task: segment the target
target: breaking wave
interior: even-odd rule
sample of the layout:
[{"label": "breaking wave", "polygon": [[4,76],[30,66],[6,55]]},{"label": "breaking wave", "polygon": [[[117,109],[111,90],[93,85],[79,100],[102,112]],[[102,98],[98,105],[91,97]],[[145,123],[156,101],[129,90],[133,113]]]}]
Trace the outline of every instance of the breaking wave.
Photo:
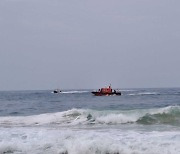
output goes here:
[{"label": "breaking wave", "polygon": [[58,125],[62,126],[62,125],[66,126],[67,125],[71,126],[84,125],[93,124],[95,125],[108,124],[112,125],[133,123],[142,124],[169,124],[176,125],[180,124],[180,106],[168,106],[168,107],[152,109],[148,109],[126,110],[125,111],[119,110],[115,111],[109,110],[101,111],[85,109],[73,109],[66,111],[54,113],[50,113],[30,116],[15,116],[1,117],[0,120],[0,126],[38,126],[45,125],[49,126],[54,125],[58,126]]}]

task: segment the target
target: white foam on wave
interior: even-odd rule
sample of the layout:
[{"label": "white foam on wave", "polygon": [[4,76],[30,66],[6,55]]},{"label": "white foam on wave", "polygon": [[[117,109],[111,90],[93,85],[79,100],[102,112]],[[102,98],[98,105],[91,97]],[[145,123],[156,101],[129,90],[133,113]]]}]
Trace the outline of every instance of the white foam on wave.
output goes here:
[{"label": "white foam on wave", "polygon": [[61,154],[65,153],[72,154],[115,154],[119,153],[128,154],[132,153],[141,154],[150,154],[154,153],[159,154],[175,154],[180,153],[180,147],[179,149],[180,139],[180,131],[160,132],[156,131],[150,132],[141,132],[117,129],[97,130],[90,129],[86,130],[73,130],[68,128],[64,129],[60,129],[32,128],[34,127],[28,128],[20,127],[22,128],[0,128],[0,153],[29,154],[38,154],[40,153],[47,154],[51,153],[56,154]]},{"label": "white foam on wave", "polygon": [[49,113],[37,115],[27,116],[15,116],[1,117],[0,120],[0,125],[7,126],[27,126],[32,125],[30,126],[37,125],[45,125],[62,124],[67,124],[71,123],[71,125],[74,125],[79,123],[82,121],[86,121],[83,119],[83,115],[80,119],[79,117],[78,119],[79,115],[82,115],[84,110],[77,109],[68,110],[68,111],[53,113]]},{"label": "white foam on wave", "polygon": [[136,122],[138,118],[137,116],[133,116],[124,114],[109,114],[109,115],[97,117],[96,120],[97,123],[113,124],[118,124],[129,123]]}]

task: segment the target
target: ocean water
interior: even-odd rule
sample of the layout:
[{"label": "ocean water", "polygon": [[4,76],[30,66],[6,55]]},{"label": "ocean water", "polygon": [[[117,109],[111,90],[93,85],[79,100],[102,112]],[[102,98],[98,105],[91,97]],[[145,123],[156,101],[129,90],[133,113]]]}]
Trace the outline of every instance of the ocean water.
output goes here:
[{"label": "ocean water", "polygon": [[122,96],[93,96],[91,93],[92,90],[63,90],[63,92],[59,94],[53,94],[50,90],[42,91],[0,91],[0,154],[7,154],[11,153],[16,154],[180,154],[180,88],[157,88],[155,89],[121,89],[122,93]]}]

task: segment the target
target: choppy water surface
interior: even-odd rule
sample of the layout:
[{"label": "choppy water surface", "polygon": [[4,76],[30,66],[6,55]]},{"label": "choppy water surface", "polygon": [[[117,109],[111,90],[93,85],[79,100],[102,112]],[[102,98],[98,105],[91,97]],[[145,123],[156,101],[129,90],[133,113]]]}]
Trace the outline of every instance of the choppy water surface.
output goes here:
[{"label": "choppy water surface", "polygon": [[31,153],[74,154],[163,154],[175,154],[180,153],[180,88],[165,88],[163,89],[122,89],[122,96],[94,96],[91,94],[91,90],[63,90],[63,92],[59,94],[54,94],[49,91],[0,91],[0,102],[1,106],[0,111],[0,153],[13,153],[18,154]]}]

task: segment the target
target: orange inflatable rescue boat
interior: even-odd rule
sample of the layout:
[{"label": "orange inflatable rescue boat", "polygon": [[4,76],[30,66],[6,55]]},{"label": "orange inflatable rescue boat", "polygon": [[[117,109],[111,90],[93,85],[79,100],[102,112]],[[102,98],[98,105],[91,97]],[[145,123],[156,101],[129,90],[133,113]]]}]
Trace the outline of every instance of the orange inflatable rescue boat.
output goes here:
[{"label": "orange inflatable rescue boat", "polygon": [[119,91],[114,90],[111,88],[111,84],[109,87],[102,88],[97,91],[93,91],[92,94],[94,94],[96,96],[103,96],[116,95],[121,95],[121,92]]}]

